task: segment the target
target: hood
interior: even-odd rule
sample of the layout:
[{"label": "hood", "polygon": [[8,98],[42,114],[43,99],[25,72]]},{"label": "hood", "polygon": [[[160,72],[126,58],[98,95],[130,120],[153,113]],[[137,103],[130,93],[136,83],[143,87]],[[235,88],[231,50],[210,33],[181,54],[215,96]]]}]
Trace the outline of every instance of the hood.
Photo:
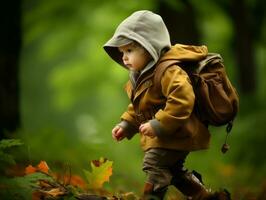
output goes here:
[{"label": "hood", "polygon": [[163,62],[169,60],[175,60],[185,62],[194,62],[199,61],[207,57],[208,51],[207,47],[205,45],[199,46],[187,45],[181,44],[177,44],[173,46],[172,46],[170,50],[166,52],[160,60],[159,62]]},{"label": "hood", "polygon": [[162,18],[158,15],[150,11],[146,10],[143,10],[135,12],[123,21],[121,23],[117,28],[112,38],[104,45],[104,49],[108,54],[111,58],[121,65],[125,67],[122,61],[122,54],[119,52],[117,47],[128,44],[133,41],[135,41],[142,45],[150,54],[153,58],[152,63],[149,63],[149,67],[150,66],[154,65],[159,59],[163,51],[169,49],[171,45],[170,41],[170,37],[167,29],[164,23]]}]

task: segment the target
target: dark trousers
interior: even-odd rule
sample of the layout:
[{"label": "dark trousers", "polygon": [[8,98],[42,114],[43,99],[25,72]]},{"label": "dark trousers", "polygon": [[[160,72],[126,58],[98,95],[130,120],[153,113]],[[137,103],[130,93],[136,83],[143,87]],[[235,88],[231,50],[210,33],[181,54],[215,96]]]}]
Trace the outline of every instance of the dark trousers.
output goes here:
[{"label": "dark trousers", "polygon": [[189,152],[183,151],[172,150],[159,148],[154,148],[146,151],[145,154],[143,161],[143,171],[146,172],[147,176],[147,181],[145,182],[152,184],[153,186],[153,190],[156,191],[160,190],[170,185],[174,176],[184,171],[184,169],[183,165],[187,156]]}]

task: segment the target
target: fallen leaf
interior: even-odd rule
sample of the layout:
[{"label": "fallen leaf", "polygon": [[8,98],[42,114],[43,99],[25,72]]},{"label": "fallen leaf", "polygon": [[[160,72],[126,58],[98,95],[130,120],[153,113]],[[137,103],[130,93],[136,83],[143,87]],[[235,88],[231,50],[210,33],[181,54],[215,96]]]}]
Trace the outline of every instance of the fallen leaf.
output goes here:
[{"label": "fallen leaf", "polygon": [[41,161],[38,165],[37,168],[38,166],[38,170],[47,174],[48,174],[49,168],[46,162],[45,161]]},{"label": "fallen leaf", "polygon": [[69,185],[70,183],[70,185],[79,187],[83,189],[87,188],[86,187],[86,183],[80,176],[76,175],[72,175],[70,181]]},{"label": "fallen leaf", "polygon": [[38,170],[37,169],[31,165],[27,166],[25,169],[25,173],[26,175],[34,173]]},{"label": "fallen leaf", "polygon": [[106,158],[102,158],[102,157],[98,160],[93,160],[91,161],[94,166],[98,167],[103,163],[107,161],[107,159]]},{"label": "fallen leaf", "polygon": [[101,189],[104,183],[109,181],[109,179],[112,174],[112,166],[113,162],[103,158],[101,158],[98,160],[91,161],[91,167],[92,171],[91,172],[86,170],[84,170],[85,175],[88,182],[88,188],[93,189]]},{"label": "fallen leaf", "polygon": [[38,167],[32,167],[34,166],[30,165],[25,168],[25,173],[26,175],[31,174],[37,172],[42,172],[48,174],[49,170],[49,168],[46,162],[45,161],[41,161],[37,166]]},{"label": "fallen leaf", "polygon": [[49,181],[45,180],[39,180],[39,184],[38,184],[40,188],[52,188],[53,187]]},{"label": "fallen leaf", "polygon": [[66,194],[66,191],[63,191],[59,188],[54,188],[48,191],[44,191],[42,192],[53,197],[56,197],[61,196]]},{"label": "fallen leaf", "polygon": [[63,175],[59,173],[53,173],[51,174],[53,178],[59,182],[64,185],[70,185],[84,189],[86,189],[86,185],[87,185],[85,180],[81,177],[77,175],[73,174],[69,175]]}]

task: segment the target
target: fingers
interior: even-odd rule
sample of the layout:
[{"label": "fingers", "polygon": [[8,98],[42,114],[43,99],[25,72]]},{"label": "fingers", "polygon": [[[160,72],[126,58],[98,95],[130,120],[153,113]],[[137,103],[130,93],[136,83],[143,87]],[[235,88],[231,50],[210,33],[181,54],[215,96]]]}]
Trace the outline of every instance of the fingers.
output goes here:
[{"label": "fingers", "polygon": [[124,137],[124,132],[123,128],[119,127],[121,126],[115,126],[117,127],[113,128],[112,132],[112,136],[114,140],[119,141],[121,141],[125,136]]},{"label": "fingers", "polygon": [[148,134],[150,132],[151,128],[149,123],[143,123],[145,124],[141,124],[139,127],[139,129],[140,133],[144,134]]},{"label": "fingers", "polygon": [[143,133],[144,135],[145,129],[145,125],[143,124],[141,124],[139,128],[140,133]]},{"label": "fingers", "polygon": [[120,127],[119,126],[115,126],[112,130],[112,132],[113,134],[117,132],[117,131]]},{"label": "fingers", "polygon": [[119,126],[115,126],[112,130],[112,135],[113,139],[117,140],[116,139],[116,137],[117,131],[118,131],[120,127]]},{"label": "fingers", "polygon": [[116,135],[116,140],[118,141],[122,140],[123,136],[123,129],[121,127],[117,130]]},{"label": "fingers", "polygon": [[155,136],[151,127],[149,123],[143,123],[145,124],[141,124],[139,128],[140,133],[146,136],[148,136],[152,138],[155,137]]}]

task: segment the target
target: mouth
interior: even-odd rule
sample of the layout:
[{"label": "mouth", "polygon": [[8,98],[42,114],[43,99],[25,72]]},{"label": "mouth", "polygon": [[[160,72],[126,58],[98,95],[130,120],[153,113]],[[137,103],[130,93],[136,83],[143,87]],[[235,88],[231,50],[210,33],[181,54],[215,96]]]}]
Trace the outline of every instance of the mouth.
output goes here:
[{"label": "mouth", "polygon": [[131,64],[130,64],[125,64],[127,68],[130,68],[131,70],[132,66]]}]

